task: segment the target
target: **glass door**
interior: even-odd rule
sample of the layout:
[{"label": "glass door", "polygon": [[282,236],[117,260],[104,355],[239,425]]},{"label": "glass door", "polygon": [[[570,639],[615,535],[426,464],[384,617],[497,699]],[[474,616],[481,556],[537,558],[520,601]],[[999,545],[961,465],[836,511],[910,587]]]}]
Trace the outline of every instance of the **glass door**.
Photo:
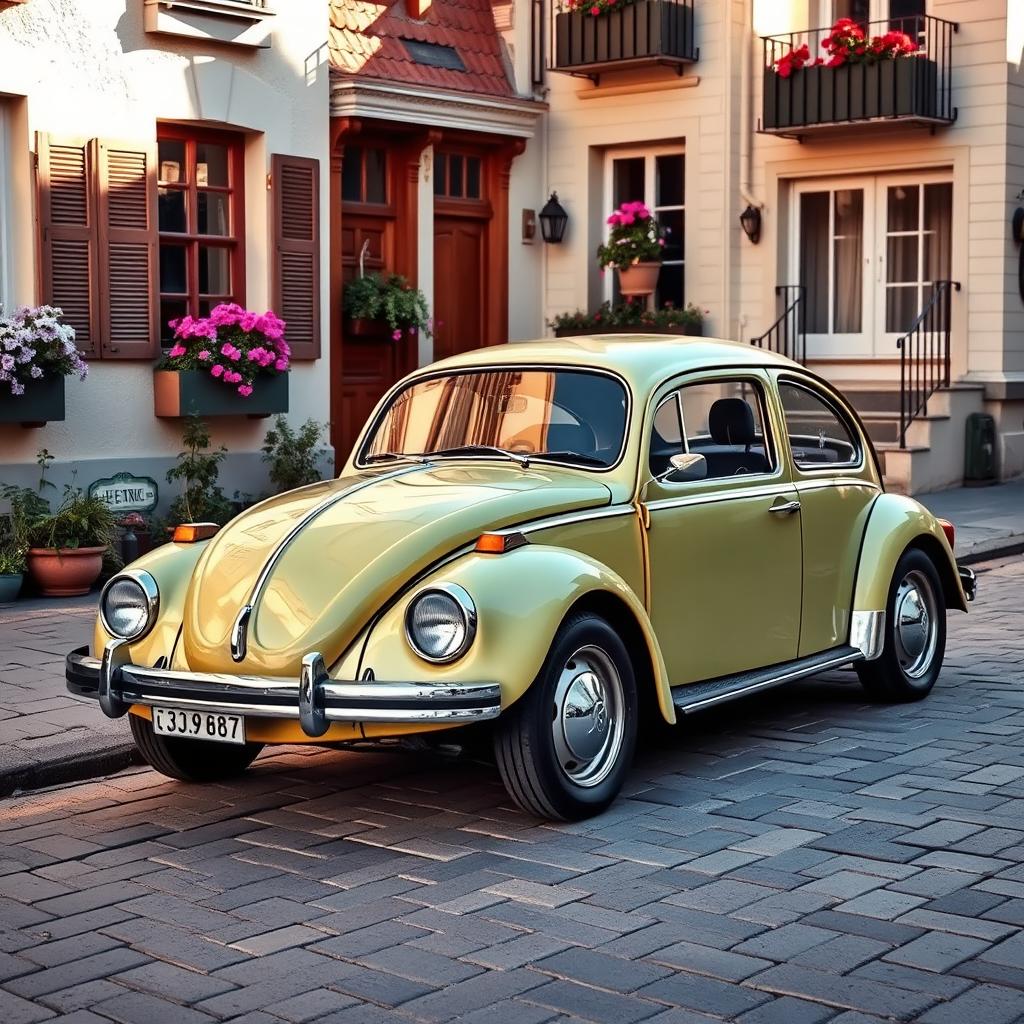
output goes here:
[{"label": "glass door", "polygon": [[878,299],[876,311],[876,336],[881,347],[889,354],[896,352],[896,340],[908,331],[933,296],[934,282],[951,279],[952,182],[919,178],[911,181],[880,181],[877,190],[876,213],[881,241],[878,271]]},{"label": "glass door", "polygon": [[827,184],[817,183],[796,185],[795,238],[791,250],[793,262],[789,278],[805,288],[804,322],[808,357],[861,357],[872,355],[872,285],[870,271],[874,218],[866,216],[872,197],[870,182],[834,181]]},{"label": "glass door", "polygon": [[[677,307],[684,306],[685,254],[685,155],[681,148],[676,147],[627,151],[617,150],[609,154],[606,166],[605,216],[625,202],[643,201],[651,210],[666,235],[662,266],[654,299],[655,307],[671,305]],[[617,274],[606,274],[604,280],[605,297],[615,303],[620,301]]]}]

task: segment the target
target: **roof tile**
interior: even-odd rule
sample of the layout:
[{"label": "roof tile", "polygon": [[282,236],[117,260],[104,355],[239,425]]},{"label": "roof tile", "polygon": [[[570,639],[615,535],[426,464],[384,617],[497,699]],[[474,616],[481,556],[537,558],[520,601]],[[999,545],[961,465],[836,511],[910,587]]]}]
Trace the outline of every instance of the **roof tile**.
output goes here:
[{"label": "roof tile", "polygon": [[[494,23],[490,0],[434,0],[424,19],[417,21],[408,16],[405,0],[330,0],[329,50],[332,67],[337,73],[412,84],[436,86],[457,91],[509,97],[515,94],[507,73],[502,43]],[[453,47],[458,51],[466,71],[427,66],[411,59],[401,40],[407,39]]]}]

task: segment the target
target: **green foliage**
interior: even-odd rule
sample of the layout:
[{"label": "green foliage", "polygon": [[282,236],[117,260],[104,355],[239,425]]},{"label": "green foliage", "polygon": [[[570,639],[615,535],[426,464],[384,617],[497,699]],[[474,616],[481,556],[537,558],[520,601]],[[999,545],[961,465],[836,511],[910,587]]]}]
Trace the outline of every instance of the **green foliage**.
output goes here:
[{"label": "green foliage", "polygon": [[703,323],[705,312],[691,303],[681,310],[670,305],[657,309],[647,309],[641,302],[626,302],[614,307],[607,301],[593,315],[580,310],[558,314],[547,323],[554,329],[591,330],[597,333],[615,327],[659,328],[688,327],[697,327]]},{"label": "green foliage", "polygon": [[202,522],[213,522],[222,525],[233,517],[235,509],[218,484],[219,467],[228,450],[223,446],[213,451],[207,426],[200,417],[193,415],[186,420],[183,436],[184,451],[179,453],[177,464],[166,473],[168,483],[179,481],[183,484],[183,493],[172,502],[168,516],[171,524]]},{"label": "green foliage", "polygon": [[269,465],[269,476],[277,494],[319,481],[321,477],[317,463],[326,453],[325,449],[319,448],[326,426],[311,419],[306,421],[296,432],[283,416],[278,416],[267,433],[262,448],[262,460]]},{"label": "green foliage", "polygon": [[66,485],[60,505],[55,510],[30,524],[28,538],[30,547],[65,549],[75,549],[83,547],[109,547],[115,538],[116,526],[115,515],[109,505],[101,497],[92,497],[73,485]]},{"label": "green foliage", "polygon": [[5,575],[17,575],[23,573],[26,567],[24,552],[18,551],[14,549],[5,547],[0,547],[0,576]]},{"label": "green foliage", "polygon": [[404,277],[394,274],[371,274],[351,280],[345,287],[343,299],[344,315],[350,319],[382,320],[387,322],[393,333],[394,340],[398,340],[402,333],[415,334],[420,331],[429,337],[434,329],[425,297],[421,291],[412,287]]},{"label": "green foliage", "polygon": [[44,447],[37,454],[37,464],[40,468],[40,478],[36,489],[5,484],[0,489],[0,497],[7,503],[8,511],[0,517],[0,568],[0,572],[5,574],[21,572],[25,570],[27,549],[32,545],[32,536],[37,527],[50,516],[50,503],[42,494],[48,489],[54,489],[54,485],[45,477],[54,456]]}]

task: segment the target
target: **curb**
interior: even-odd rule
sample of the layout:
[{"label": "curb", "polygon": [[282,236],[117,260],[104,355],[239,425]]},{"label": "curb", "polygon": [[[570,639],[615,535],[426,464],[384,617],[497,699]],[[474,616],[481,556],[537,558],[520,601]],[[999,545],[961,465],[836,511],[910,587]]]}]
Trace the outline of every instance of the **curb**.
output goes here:
[{"label": "curb", "polygon": [[30,764],[0,772],[0,798],[12,796],[23,790],[32,790],[72,782],[78,782],[113,773],[144,763],[136,748],[130,743],[111,748],[74,755],[62,759]]},{"label": "curb", "polygon": [[956,561],[961,564],[971,565],[1024,553],[1024,537],[1019,536],[993,543],[991,547],[977,548],[961,556],[957,557]]}]

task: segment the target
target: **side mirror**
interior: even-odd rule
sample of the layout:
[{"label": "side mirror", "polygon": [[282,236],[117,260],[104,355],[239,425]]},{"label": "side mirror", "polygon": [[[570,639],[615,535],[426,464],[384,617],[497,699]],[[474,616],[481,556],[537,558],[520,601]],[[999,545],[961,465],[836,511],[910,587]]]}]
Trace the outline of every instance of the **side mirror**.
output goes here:
[{"label": "side mirror", "polygon": [[705,457],[698,453],[681,453],[670,457],[671,469],[661,478],[670,483],[679,483],[703,480],[707,478],[707,463]]}]

